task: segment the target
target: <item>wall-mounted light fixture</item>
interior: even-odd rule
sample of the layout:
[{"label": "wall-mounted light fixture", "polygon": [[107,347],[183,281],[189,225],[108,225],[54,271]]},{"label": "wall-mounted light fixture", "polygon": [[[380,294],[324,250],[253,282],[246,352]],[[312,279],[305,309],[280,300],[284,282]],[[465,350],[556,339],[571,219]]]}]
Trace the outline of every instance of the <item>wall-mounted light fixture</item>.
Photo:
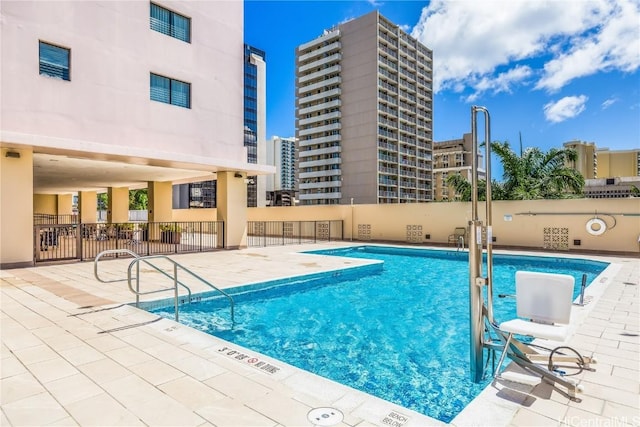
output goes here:
[{"label": "wall-mounted light fixture", "polygon": [[5,155],[5,157],[10,158],[20,158],[21,156],[19,152],[11,151],[7,151]]},{"label": "wall-mounted light fixture", "polygon": [[243,178],[243,176],[240,172],[236,172],[234,175],[235,178]]}]

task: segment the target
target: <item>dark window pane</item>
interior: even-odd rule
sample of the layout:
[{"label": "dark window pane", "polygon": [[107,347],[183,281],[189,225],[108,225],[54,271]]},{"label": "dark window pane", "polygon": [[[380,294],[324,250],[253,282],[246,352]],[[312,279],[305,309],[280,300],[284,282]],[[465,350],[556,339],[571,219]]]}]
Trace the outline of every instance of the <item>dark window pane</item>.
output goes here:
[{"label": "dark window pane", "polygon": [[154,74],[150,74],[150,99],[166,103],[170,103],[170,79]]},{"label": "dark window pane", "polygon": [[150,27],[151,29],[178,39],[186,42],[190,42],[190,18],[185,17],[155,4],[151,3],[150,14]]},{"label": "dark window pane", "polygon": [[171,104],[187,108],[190,108],[190,84],[182,82],[175,80],[171,80]]},{"label": "dark window pane", "polygon": [[66,80],[70,80],[69,66],[70,60],[70,50],[42,42],[39,42],[39,72],[41,75],[45,75]]}]

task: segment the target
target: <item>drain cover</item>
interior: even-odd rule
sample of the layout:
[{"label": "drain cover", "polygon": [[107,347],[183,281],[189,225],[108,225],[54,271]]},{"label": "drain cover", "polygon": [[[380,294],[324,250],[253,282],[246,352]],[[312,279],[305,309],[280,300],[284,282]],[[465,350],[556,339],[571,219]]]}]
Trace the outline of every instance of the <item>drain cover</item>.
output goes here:
[{"label": "drain cover", "polygon": [[316,426],[332,426],[342,422],[343,418],[343,413],[339,410],[334,408],[326,407],[321,407],[319,408],[315,408],[310,411],[307,416],[309,421]]}]

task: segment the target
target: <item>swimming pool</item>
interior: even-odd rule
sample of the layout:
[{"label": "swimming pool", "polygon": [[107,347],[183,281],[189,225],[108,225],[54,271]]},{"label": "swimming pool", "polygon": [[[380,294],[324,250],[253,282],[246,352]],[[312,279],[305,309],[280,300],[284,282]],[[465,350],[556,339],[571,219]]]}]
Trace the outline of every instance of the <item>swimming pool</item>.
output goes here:
[{"label": "swimming pool", "polygon": [[[294,284],[281,281],[229,289],[236,302],[236,326],[231,328],[227,302],[218,299],[182,306],[180,310],[181,322],[216,336],[448,423],[488,384],[474,384],[469,379],[468,254],[462,252],[374,246],[363,246],[354,248],[312,252],[320,255],[364,258],[383,261],[382,265],[366,267],[362,272],[318,274],[297,279]],[[588,284],[606,267],[607,263],[556,258],[495,255],[494,260],[494,293],[514,293],[513,278],[517,270],[547,271],[572,274],[579,286],[583,272],[588,274]],[[496,298],[494,309],[497,320],[515,315],[515,302]],[[172,318],[173,307],[153,311]]]}]

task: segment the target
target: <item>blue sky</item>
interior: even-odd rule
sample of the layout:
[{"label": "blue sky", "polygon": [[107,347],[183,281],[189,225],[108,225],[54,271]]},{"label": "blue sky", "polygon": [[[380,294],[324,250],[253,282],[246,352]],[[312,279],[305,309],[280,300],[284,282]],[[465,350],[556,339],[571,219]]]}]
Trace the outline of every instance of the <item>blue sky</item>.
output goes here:
[{"label": "blue sky", "polygon": [[321,35],[323,30],[377,9],[386,17],[434,51],[434,141],[459,138],[470,129],[470,111],[472,104],[487,107],[491,116],[491,139],[510,142],[517,149],[521,137],[524,148],[535,146],[545,150],[575,139],[597,143],[598,148],[617,150],[640,148],[640,4],[634,0],[563,0],[539,1],[533,0],[471,1],[446,0],[426,1],[269,1],[245,0],[245,42],[265,51],[267,59],[267,136],[295,136],[295,47]]}]

